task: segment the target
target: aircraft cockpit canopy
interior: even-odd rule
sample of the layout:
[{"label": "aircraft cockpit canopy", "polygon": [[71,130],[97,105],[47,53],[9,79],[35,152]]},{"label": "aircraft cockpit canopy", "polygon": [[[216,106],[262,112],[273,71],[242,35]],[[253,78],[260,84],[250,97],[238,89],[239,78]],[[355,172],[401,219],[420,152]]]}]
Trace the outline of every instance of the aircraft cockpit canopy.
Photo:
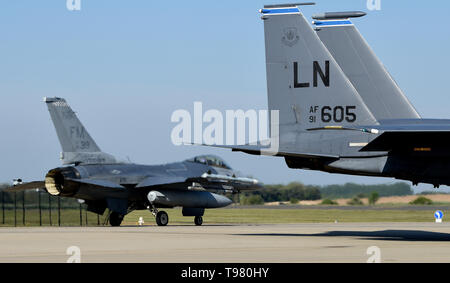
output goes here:
[{"label": "aircraft cockpit canopy", "polygon": [[205,155],[201,156],[198,156],[192,159],[188,160],[188,161],[192,162],[199,163],[215,167],[227,169],[231,169],[231,168],[224,160],[217,156],[211,155]]}]

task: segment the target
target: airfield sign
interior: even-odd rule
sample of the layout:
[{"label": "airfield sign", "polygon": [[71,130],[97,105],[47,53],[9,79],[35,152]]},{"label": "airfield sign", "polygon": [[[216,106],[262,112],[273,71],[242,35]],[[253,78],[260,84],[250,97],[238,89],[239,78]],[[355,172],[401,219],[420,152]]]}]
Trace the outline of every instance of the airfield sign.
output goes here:
[{"label": "airfield sign", "polygon": [[436,223],[442,223],[443,216],[443,212],[441,211],[436,211],[434,215],[436,220]]}]

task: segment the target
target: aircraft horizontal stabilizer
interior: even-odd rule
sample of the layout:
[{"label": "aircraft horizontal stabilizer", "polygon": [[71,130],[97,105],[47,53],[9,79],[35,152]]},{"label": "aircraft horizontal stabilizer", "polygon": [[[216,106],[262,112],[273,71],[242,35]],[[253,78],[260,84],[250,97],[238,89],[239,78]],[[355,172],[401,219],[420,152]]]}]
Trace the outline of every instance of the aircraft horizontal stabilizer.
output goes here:
[{"label": "aircraft horizontal stabilizer", "polygon": [[434,149],[446,148],[450,142],[450,131],[389,131],[382,134],[363,148],[362,147],[361,152],[382,152],[403,151],[426,152],[430,152]]},{"label": "aircraft horizontal stabilizer", "polygon": [[44,189],[45,187],[45,182],[43,181],[37,181],[33,182],[25,183],[10,187],[4,190],[6,192],[16,192],[29,190],[38,189]]},{"label": "aircraft horizontal stabilizer", "polygon": [[[263,147],[247,145],[241,146],[225,146],[213,145],[210,147],[214,147],[226,149],[230,149],[234,152],[241,152],[252,155],[267,155],[267,152],[270,152],[268,147]],[[339,156],[333,155],[320,154],[310,153],[305,153],[290,151],[280,151],[274,156],[283,157],[291,157],[314,158],[320,158],[335,159],[339,159]]]},{"label": "aircraft horizontal stabilizer", "polygon": [[266,150],[269,148],[255,145],[244,145],[238,146],[218,145],[203,145],[206,146],[214,147],[218,148],[229,149],[235,152],[243,152],[252,155],[262,155],[262,151]]},{"label": "aircraft horizontal stabilizer", "polygon": [[[339,156],[333,155],[329,155],[310,153],[304,153],[285,150],[279,151],[275,154],[271,154],[271,151],[269,147],[262,146],[246,145],[239,146],[217,145],[202,145],[207,146],[225,149],[229,149],[235,152],[241,152],[252,155],[269,155],[281,157],[293,157],[316,158],[339,159]],[[356,128],[351,130],[357,130]]]}]

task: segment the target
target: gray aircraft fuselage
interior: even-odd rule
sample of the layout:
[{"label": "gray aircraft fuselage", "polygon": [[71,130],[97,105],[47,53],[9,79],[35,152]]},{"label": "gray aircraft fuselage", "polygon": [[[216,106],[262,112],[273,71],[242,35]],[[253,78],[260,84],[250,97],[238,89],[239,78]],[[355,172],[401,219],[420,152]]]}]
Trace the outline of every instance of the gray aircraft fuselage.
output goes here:
[{"label": "gray aircraft fuselage", "polygon": [[[164,189],[183,190],[187,190],[194,182],[208,187],[210,191],[224,191],[220,183],[209,182],[201,176],[205,173],[228,176],[230,177],[240,175],[231,169],[220,168],[190,161],[185,161],[160,165],[116,164],[94,164],[73,166],[57,168],[49,171],[46,177],[55,179],[57,185],[61,186],[60,196],[69,197],[91,201],[95,201],[105,197],[120,199],[127,199],[135,209],[146,209],[148,206],[147,194],[152,190]],[[88,180],[103,182],[109,182],[123,187],[125,189],[105,193],[101,190],[91,189],[89,184],[76,183],[63,188],[65,178],[73,179]],[[177,181],[172,184],[168,182],[146,188],[136,188],[136,186],[147,179],[153,179],[163,178],[165,180],[190,180],[188,181]],[[226,206],[231,203],[223,198],[223,202],[218,203],[218,207]]]}]

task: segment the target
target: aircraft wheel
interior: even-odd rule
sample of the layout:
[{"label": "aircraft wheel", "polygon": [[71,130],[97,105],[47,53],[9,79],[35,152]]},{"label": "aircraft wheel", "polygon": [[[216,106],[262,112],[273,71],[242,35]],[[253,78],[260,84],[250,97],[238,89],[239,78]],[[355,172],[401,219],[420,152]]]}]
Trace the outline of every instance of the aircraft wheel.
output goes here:
[{"label": "aircraft wheel", "polygon": [[203,224],[203,220],[202,216],[195,216],[194,221],[195,225],[197,226],[201,226]]},{"label": "aircraft wheel", "polygon": [[109,222],[112,227],[119,227],[121,224],[124,218],[124,216],[120,214],[115,212],[111,212],[110,216],[109,217]]},{"label": "aircraft wheel", "polygon": [[156,222],[158,226],[167,226],[169,221],[169,218],[167,213],[163,211],[161,211],[157,213],[156,218]]}]

